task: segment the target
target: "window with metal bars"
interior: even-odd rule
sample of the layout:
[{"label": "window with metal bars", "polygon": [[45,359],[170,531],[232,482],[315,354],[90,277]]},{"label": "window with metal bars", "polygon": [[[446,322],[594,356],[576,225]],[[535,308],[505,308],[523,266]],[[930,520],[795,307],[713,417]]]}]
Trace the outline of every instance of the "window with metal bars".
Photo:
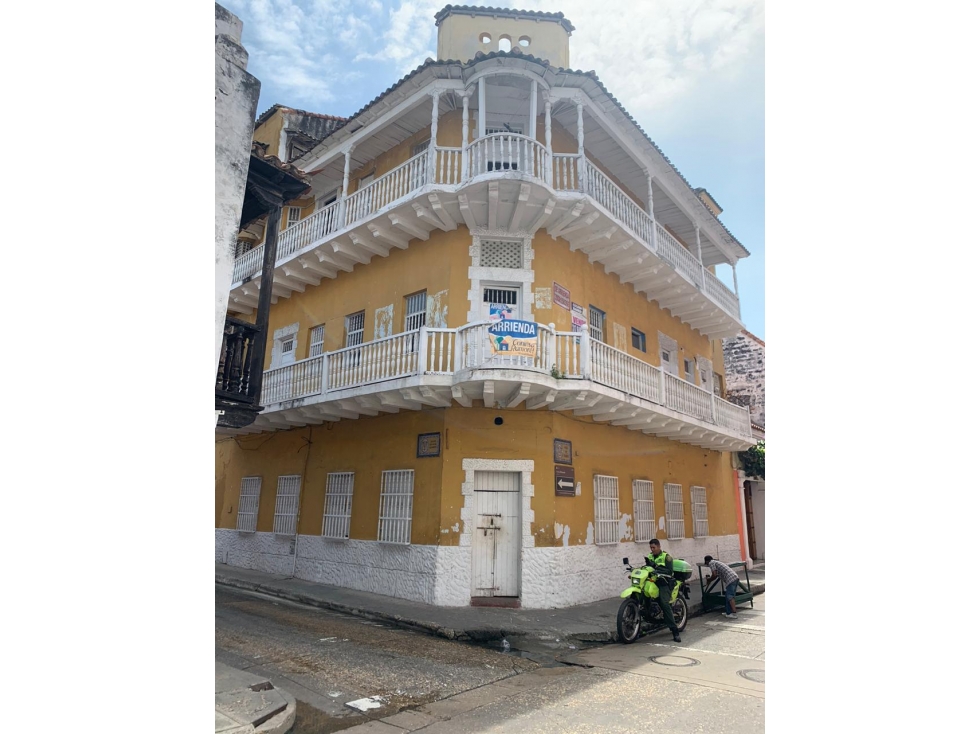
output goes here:
[{"label": "window with metal bars", "polygon": [[485,129],[485,135],[502,134],[504,133],[523,134],[523,128],[522,124],[516,123],[501,123],[494,126],[487,126]]},{"label": "window with metal bars", "polygon": [[595,307],[590,305],[589,308],[589,336],[596,341],[605,342],[606,327],[606,313]]},{"label": "window with metal bars", "polygon": [[634,538],[635,542],[647,542],[655,536],[655,516],[653,482],[646,480],[633,480]]},{"label": "window with metal bars", "polygon": [[385,543],[410,544],[413,497],[414,470],[393,470],[382,472],[382,487],[380,502],[378,533],[378,540]]},{"label": "window with metal bars", "polygon": [[523,125],[516,123],[501,123],[494,126],[488,126],[485,130],[485,136],[500,134],[505,136],[496,140],[501,141],[489,144],[488,154],[490,158],[500,157],[505,160],[487,160],[487,171],[500,170],[517,170],[519,166],[515,150],[511,159],[508,155],[508,146],[517,146],[516,140],[505,133],[523,135]]},{"label": "window with metal bars", "polygon": [[346,334],[345,347],[357,346],[363,343],[365,316],[365,311],[361,311],[345,317],[345,330]]},{"label": "window with metal bars", "polygon": [[298,502],[301,479],[300,475],[285,475],[278,478],[273,529],[274,534],[294,535],[296,531],[296,521],[298,513]]},{"label": "window with metal bars", "polygon": [[354,473],[350,472],[342,473],[329,473],[327,478],[322,531],[322,537],[336,539],[348,539],[349,535],[354,479]]},{"label": "window with metal bars", "polygon": [[516,269],[523,268],[523,243],[519,241],[493,240],[480,240],[480,267],[494,267]]},{"label": "window with metal bars", "polygon": [[287,212],[287,217],[286,226],[287,228],[299,222],[301,218],[301,207],[288,207]]},{"label": "window with metal bars", "polygon": [[596,544],[608,544],[619,543],[619,509],[618,478],[613,476],[594,475]]},{"label": "window with metal bars", "polygon": [[257,518],[261,486],[261,477],[242,477],[240,488],[240,493],[236,529],[243,532],[255,532],[257,525]]},{"label": "window with metal bars", "polygon": [[427,291],[422,291],[405,297],[405,331],[411,331],[419,328],[425,325],[426,321]]},{"label": "window with metal bars", "polygon": [[313,357],[321,355],[323,352],[323,345],[324,341],[325,325],[319,325],[310,329],[309,350],[309,357]]},{"label": "window with metal bars", "polygon": [[708,520],[706,490],[705,487],[691,486],[691,502],[693,518],[693,537],[698,538],[708,536]]},{"label": "window with metal bars", "polygon": [[484,288],[483,299],[483,303],[496,303],[504,305],[517,305],[517,291],[513,289]]},{"label": "window with metal bars", "polygon": [[666,502],[666,514],[668,539],[683,539],[685,536],[684,519],[684,513],[682,497],[682,486],[679,484],[667,483],[663,485]]}]

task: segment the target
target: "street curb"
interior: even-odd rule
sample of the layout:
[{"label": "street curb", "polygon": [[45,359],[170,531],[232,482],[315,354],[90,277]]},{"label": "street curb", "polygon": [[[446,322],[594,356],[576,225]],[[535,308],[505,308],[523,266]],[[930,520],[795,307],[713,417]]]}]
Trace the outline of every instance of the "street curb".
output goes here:
[{"label": "street curb", "polygon": [[[224,586],[263,593],[283,599],[316,607],[350,614],[374,621],[384,621],[402,628],[413,630],[455,641],[470,642],[485,642],[525,636],[533,633],[538,630],[507,630],[492,628],[478,628],[457,630],[432,622],[408,619],[400,615],[366,610],[347,604],[312,597],[305,594],[288,592],[274,586],[217,575],[214,582]],[[603,632],[564,633],[566,639],[582,642],[603,643],[616,642],[617,632],[614,627]],[[705,613],[701,603],[689,610],[691,617],[700,616]],[[764,594],[764,585],[760,585],[757,589],[753,588],[752,592],[756,595]]]},{"label": "street curb", "polygon": [[275,691],[287,701],[287,706],[285,710],[254,729],[255,734],[287,734],[292,728],[295,722],[297,704],[295,698],[289,693],[283,689],[276,687]]}]

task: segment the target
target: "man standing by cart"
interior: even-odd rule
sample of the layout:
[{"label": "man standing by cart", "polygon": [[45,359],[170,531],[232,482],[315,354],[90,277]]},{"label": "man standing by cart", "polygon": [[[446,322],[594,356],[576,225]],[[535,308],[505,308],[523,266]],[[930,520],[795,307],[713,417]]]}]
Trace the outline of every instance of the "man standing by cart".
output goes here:
[{"label": "man standing by cart", "polygon": [[671,591],[671,585],[674,573],[672,556],[661,549],[660,541],[653,537],[649,542],[650,553],[646,558],[647,564],[655,569],[659,573],[669,577],[668,579],[658,575],[655,582],[659,590],[657,600],[662,610],[665,619],[672,633],[674,642],[681,642],[681,640],[670,603]]},{"label": "man standing by cart", "polygon": [[725,596],[726,607],[730,610],[723,613],[726,618],[737,619],[735,597],[737,590],[739,578],[736,573],[727,565],[719,561],[714,560],[712,556],[708,555],[704,557],[704,564],[710,568],[711,572],[709,579],[719,576]]}]

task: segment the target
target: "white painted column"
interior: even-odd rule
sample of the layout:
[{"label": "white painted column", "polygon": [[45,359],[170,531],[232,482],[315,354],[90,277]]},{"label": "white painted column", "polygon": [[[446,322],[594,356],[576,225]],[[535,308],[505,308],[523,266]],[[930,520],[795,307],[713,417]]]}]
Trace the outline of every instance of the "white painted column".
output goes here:
[{"label": "white painted column", "polygon": [[735,292],[736,297],[740,298],[739,297],[738,283],[736,270],[737,260],[735,260],[732,264],[733,281]]},{"label": "white painted column", "polygon": [[462,124],[462,148],[461,177],[462,181],[468,180],[469,170],[469,157],[468,153],[469,133],[469,99],[470,95],[467,90],[462,96],[463,101]]},{"label": "white painted column", "polygon": [[545,175],[545,182],[553,186],[553,162],[552,138],[551,121],[551,108],[552,104],[549,94],[545,98],[545,144],[546,152]]},{"label": "white painted column", "polygon": [[697,252],[697,259],[701,268],[701,286],[703,287],[706,282],[706,271],[702,259],[702,252],[700,232],[700,225],[695,225]]},{"label": "white painted column", "polygon": [[527,136],[536,141],[536,129],[537,103],[538,85],[536,80],[532,80],[531,85],[531,91],[529,113],[529,121],[527,129]]},{"label": "white painted column", "polygon": [[347,203],[349,184],[352,149],[352,146],[344,151],[344,170],[342,186],[340,209],[340,218],[341,226],[347,225],[346,217]]},{"label": "white painted column", "polygon": [[577,113],[577,125],[578,157],[579,187],[581,191],[585,192],[585,163],[584,142],[583,119],[583,103],[579,100],[576,101]]},{"label": "white painted column", "polygon": [[580,333],[580,355],[579,353],[581,375],[583,379],[591,379],[591,360],[590,337],[587,324],[584,331]]},{"label": "white painted column", "polygon": [[481,138],[485,136],[486,122],[486,100],[485,77],[478,79],[478,103],[479,107],[478,114],[477,138]]},{"label": "white painted column", "polygon": [[648,213],[653,221],[652,234],[653,240],[651,244],[653,248],[654,252],[658,252],[658,236],[655,218],[652,183],[652,175],[647,171],[646,175],[647,181]]},{"label": "white painted column", "polygon": [[437,141],[439,102],[443,90],[438,89],[431,91],[432,103],[432,113],[430,137],[428,168],[428,183],[435,183],[437,157],[436,145]]}]

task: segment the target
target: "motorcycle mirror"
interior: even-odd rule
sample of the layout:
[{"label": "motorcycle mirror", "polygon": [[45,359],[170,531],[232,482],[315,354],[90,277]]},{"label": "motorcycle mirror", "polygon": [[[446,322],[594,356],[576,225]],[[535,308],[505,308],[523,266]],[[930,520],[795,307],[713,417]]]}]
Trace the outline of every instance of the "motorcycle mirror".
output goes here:
[{"label": "motorcycle mirror", "polygon": [[629,561],[627,557],[624,557],[622,560],[624,565],[628,565]]}]

